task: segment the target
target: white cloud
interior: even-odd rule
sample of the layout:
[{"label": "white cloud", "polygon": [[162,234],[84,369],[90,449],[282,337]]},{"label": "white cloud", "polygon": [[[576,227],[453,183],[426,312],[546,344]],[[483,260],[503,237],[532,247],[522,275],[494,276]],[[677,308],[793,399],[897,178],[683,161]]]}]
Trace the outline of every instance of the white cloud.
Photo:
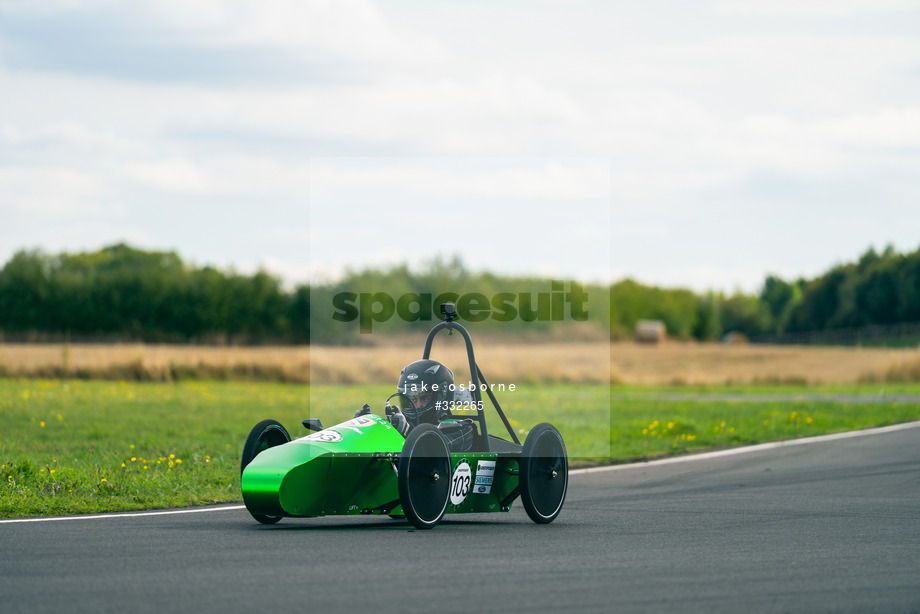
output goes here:
[{"label": "white cloud", "polygon": [[301,59],[318,59],[376,64],[388,62],[413,63],[420,61],[430,62],[442,52],[437,40],[416,32],[401,31],[380,12],[378,4],[367,0],[265,0],[228,3],[212,0],[190,3],[179,0],[158,0],[149,4],[148,10],[167,27],[174,28],[199,44],[226,46],[256,46],[282,48],[297,54]]},{"label": "white cloud", "polygon": [[666,222],[632,223],[623,223],[621,220],[625,217],[629,217],[618,207],[614,205],[613,220],[609,237],[614,241],[625,239],[658,240],[666,239],[672,234]]},{"label": "white cloud", "polygon": [[818,136],[824,138],[833,145],[870,150],[893,148],[920,148],[920,107],[913,108],[882,108],[870,113],[861,113],[821,120],[815,126]]},{"label": "white cloud", "polygon": [[572,162],[532,159],[462,157],[458,158],[408,159],[365,159],[365,164],[356,165],[347,159],[340,162],[319,159],[311,167],[311,197],[318,202],[330,202],[351,194],[402,194],[456,199],[469,198],[552,200],[565,199],[599,199],[605,207],[609,201],[610,185],[609,167],[606,160],[598,158]]},{"label": "white cloud", "polygon": [[348,270],[359,270],[367,268],[380,268],[384,269],[407,263],[410,267],[419,268],[425,259],[410,251],[397,247],[385,247],[381,248],[369,246],[363,249],[354,251],[350,253],[339,253],[331,256],[324,254],[322,250],[312,250],[309,267],[310,278],[313,283],[322,283],[340,278]]},{"label": "white cloud", "polygon": [[916,9],[916,4],[910,0],[743,0],[713,1],[713,6],[718,12],[751,16],[817,17],[854,17],[874,13],[907,11]]},{"label": "white cloud", "polygon": [[111,130],[94,130],[78,122],[66,121],[26,127],[9,124],[0,124],[0,145],[7,147],[14,147],[25,150],[30,149],[69,149],[115,156],[132,156],[144,154],[148,148],[143,142],[124,138],[116,134]]},{"label": "white cloud", "polygon": [[0,168],[0,195],[3,195],[3,204],[0,210],[7,209],[48,222],[56,222],[91,215],[112,214],[114,210],[100,202],[106,193],[106,183],[104,179],[96,175],[62,167],[34,168],[9,166]]},{"label": "white cloud", "polygon": [[520,274],[546,271],[588,281],[608,277],[611,217],[609,161],[602,158],[485,158],[476,157],[384,158],[327,158],[315,160],[311,167],[311,259],[315,275],[337,275],[352,261],[357,266],[388,266],[404,262],[416,267],[437,254],[460,254],[471,269]]},{"label": "white cloud", "polygon": [[[313,238],[330,270],[383,258],[419,259],[415,251],[378,249],[382,227],[373,206],[429,200],[487,209],[502,200],[552,204],[513,226],[498,211],[495,218],[527,235],[558,225],[568,237],[584,231],[552,215],[561,200],[572,199],[612,204],[612,235],[633,247],[634,270],[648,276],[710,278],[726,284],[779,260],[779,256],[751,258],[749,264],[720,273],[738,254],[701,254],[685,234],[689,219],[718,220],[728,235],[741,236],[754,224],[746,250],[765,254],[788,234],[759,212],[767,202],[797,213],[798,232],[837,254],[840,247],[822,234],[821,221],[847,207],[859,214],[861,201],[874,203],[880,220],[857,219],[845,240],[855,253],[870,242],[909,245],[917,239],[905,210],[920,190],[920,107],[916,106],[920,39],[907,25],[918,16],[915,4],[891,0],[837,0],[593,5],[569,4],[372,3],[368,0],[239,2],[156,0],[132,3],[54,0],[40,3],[0,2],[2,15],[28,27],[0,31],[0,91],[16,93],[0,98],[0,203],[17,215],[13,232],[42,223],[62,237],[83,222],[88,236],[124,232],[105,220],[117,216],[127,229],[144,228],[151,242],[182,234],[165,226],[154,231],[149,211],[163,204],[190,210],[232,200],[238,207],[219,221],[223,231],[193,241],[199,258],[223,236],[256,236],[272,232],[283,205],[352,199],[364,216],[352,215],[344,235]],[[160,51],[177,59],[205,52],[199,72],[173,79],[168,61],[150,74],[107,64],[121,50],[137,52],[136,43],[155,59]],[[263,255],[294,272],[298,257],[265,239],[236,247],[241,262],[258,263]],[[700,269],[674,274],[654,257],[661,250]],[[515,257],[489,243],[475,253],[484,266]],[[98,59],[72,42],[111,34]],[[327,162],[333,157],[376,156],[376,167]],[[296,228],[278,240],[290,250],[306,241]],[[65,21],[75,39],[59,40],[60,31],[41,29]],[[466,161],[466,168],[438,166],[443,155]],[[796,243],[782,249],[803,259],[815,256]],[[257,74],[276,64],[288,67],[281,78]],[[236,74],[235,67],[261,53],[252,70]],[[533,155],[533,164],[507,165],[507,159]],[[16,53],[33,53],[35,62],[15,64]],[[423,229],[436,227],[438,216],[417,219]],[[229,80],[205,78],[210,70],[232,74]],[[534,267],[571,266],[530,260]],[[403,162],[418,155],[414,168]]]},{"label": "white cloud", "polygon": [[181,158],[144,159],[127,162],[113,169],[118,176],[144,187],[170,192],[216,196],[253,196],[267,198],[281,196],[306,200],[308,192],[308,173],[306,168],[296,165],[286,166],[281,160],[241,155],[235,156],[218,156],[213,157]]},{"label": "white cloud", "polygon": [[64,13],[89,12],[112,7],[120,3],[116,0],[44,0],[40,2],[23,2],[19,0],[0,0],[0,12],[8,14],[34,16],[52,16]]},{"label": "white cloud", "polygon": [[153,188],[166,191],[173,191],[197,193],[205,193],[212,190],[214,186],[214,182],[208,178],[199,165],[183,159],[173,158],[164,160],[148,161],[134,161],[124,164],[121,169],[122,176],[146,188]]}]

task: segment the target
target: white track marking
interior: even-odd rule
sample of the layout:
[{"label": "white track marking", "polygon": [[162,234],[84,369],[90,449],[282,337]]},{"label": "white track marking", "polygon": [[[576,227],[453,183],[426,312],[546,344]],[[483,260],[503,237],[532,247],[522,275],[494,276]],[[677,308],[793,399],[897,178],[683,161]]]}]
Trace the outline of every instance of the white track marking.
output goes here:
[{"label": "white track marking", "polygon": [[[645,462],[571,470],[568,475],[577,475],[608,471],[614,471],[677,463],[690,462],[799,445],[832,441],[920,428],[920,421],[857,431],[852,431],[820,436],[773,442],[706,453],[692,454]],[[49,517],[0,520],[0,524],[36,522],[46,522],[76,520],[94,520],[131,517],[140,517],[243,510],[245,505],[228,506],[162,511],[123,513],[113,513],[97,515],[79,515],[59,517]]]},{"label": "white track marking", "polygon": [[67,521],[65,520],[93,520],[117,518],[132,517],[139,517],[182,514],[216,512],[246,509],[244,505],[236,505],[234,506],[225,506],[217,507],[145,512],[119,513],[111,513],[96,515],[78,515],[58,517],[47,517],[15,519],[0,520],[0,524],[15,523],[38,522]]},{"label": "white track marking", "polygon": [[910,422],[890,426],[811,437],[773,442],[743,447],[733,448],[706,453],[692,454],[644,462],[579,469],[569,471],[569,475],[577,475],[608,471],[626,470],[653,466],[696,461],[730,456],[791,446],[832,441],[888,433],[916,428],[920,428],[920,422]]}]

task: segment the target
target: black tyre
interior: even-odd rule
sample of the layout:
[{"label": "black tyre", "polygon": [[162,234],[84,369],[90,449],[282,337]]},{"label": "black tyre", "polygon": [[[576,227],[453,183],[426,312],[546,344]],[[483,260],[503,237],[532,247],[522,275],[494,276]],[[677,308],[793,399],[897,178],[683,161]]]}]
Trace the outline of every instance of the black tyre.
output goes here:
[{"label": "black tyre", "polygon": [[[251,431],[244,446],[241,461],[241,476],[246,466],[260,453],[269,448],[289,442],[291,438],[288,432],[282,424],[272,419],[267,419],[258,423]],[[250,512],[254,519],[263,524],[275,524],[282,518],[278,516],[269,516]]]},{"label": "black tyre", "polygon": [[447,443],[444,437],[433,424],[423,424],[414,428],[409,434],[401,452],[398,471],[398,489],[403,512],[411,524],[419,529],[430,529],[436,526],[442,519],[449,501],[451,477],[451,461]]},{"label": "black tyre", "polygon": [[540,423],[531,430],[524,443],[520,462],[519,480],[522,503],[529,517],[536,523],[545,524],[553,521],[561,510],[567,490],[568,474],[567,456],[564,442],[561,435],[555,427],[548,423]]}]

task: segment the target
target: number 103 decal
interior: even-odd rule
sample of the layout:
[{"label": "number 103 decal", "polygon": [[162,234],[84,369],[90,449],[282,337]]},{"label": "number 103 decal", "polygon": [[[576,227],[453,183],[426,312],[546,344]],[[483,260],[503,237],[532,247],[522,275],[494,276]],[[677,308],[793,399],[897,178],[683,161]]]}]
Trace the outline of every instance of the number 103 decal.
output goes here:
[{"label": "number 103 decal", "polygon": [[469,464],[464,461],[458,465],[453,474],[451,485],[450,496],[451,504],[458,505],[463,502],[470,491],[472,473]]}]

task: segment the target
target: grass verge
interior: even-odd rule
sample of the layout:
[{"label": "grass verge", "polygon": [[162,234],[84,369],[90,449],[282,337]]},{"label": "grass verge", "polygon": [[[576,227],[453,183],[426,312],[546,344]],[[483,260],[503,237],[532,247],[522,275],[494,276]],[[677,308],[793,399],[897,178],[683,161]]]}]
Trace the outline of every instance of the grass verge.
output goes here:
[{"label": "grass verge", "polygon": [[[299,420],[317,416],[328,426],[347,419],[366,402],[379,414],[391,386],[312,386],[300,384],[230,382],[189,382],[171,383],[17,379],[3,379],[0,388],[0,518],[132,510],[239,501],[239,457],[249,429],[262,418],[276,418],[286,425],[295,437],[304,433]],[[707,389],[682,386],[674,389],[658,388],[556,385],[523,387],[499,397],[521,441],[534,423],[553,422],[564,435],[573,464],[615,462],[878,426],[920,419],[920,403],[879,397],[881,386],[835,386],[826,390],[767,386]],[[920,396],[920,385],[900,385],[884,392]],[[501,422],[489,415],[491,433],[502,435]],[[837,400],[820,395],[827,393],[842,396]]]}]

